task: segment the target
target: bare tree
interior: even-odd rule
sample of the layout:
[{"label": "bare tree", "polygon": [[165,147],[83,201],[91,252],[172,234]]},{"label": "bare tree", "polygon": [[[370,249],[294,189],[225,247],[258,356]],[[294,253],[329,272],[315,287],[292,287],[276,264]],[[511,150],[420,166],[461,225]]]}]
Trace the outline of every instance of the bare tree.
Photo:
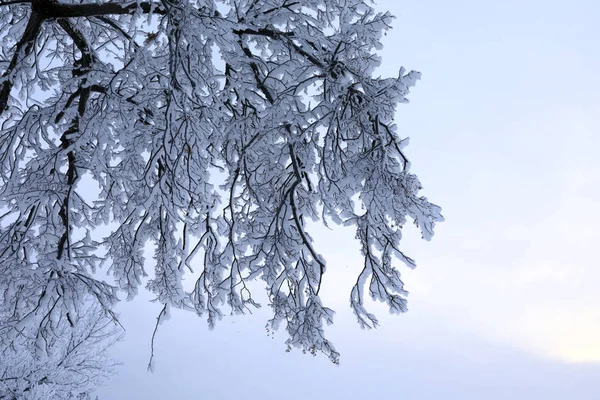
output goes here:
[{"label": "bare tree", "polygon": [[[317,252],[305,227],[305,219],[354,226],[365,264],[351,292],[350,303],[362,327],[374,327],[378,320],[364,308],[364,292],[388,305],[392,312],[406,312],[406,293],[393,257],[413,268],[414,262],[399,249],[403,228],[410,218],[420,229],[424,238],[431,239],[435,223],[442,220],[440,208],[419,195],[421,186],[402,150],[406,144],[393,121],[396,104],[407,102],[406,95],[421,75],[401,69],[397,78],[374,78],[381,36],[390,26],[392,15],[377,12],[364,0],[167,0],[129,2],[117,0],[0,0],[0,124],[0,201],[6,212],[1,216],[0,253],[1,335],[7,335],[31,324],[29,315],[37,316],[32,334],[41,345],[66,321],[75,330],[82,323],[79,311],[89,296],[109,317],[120,290],[134,297],[146,272],[142,250],[148,241],[154,245],[154,273],[146,286],[164,306],[159,319],[173,306],[198,312],[212,327],[226,308],[237,314],[257,305],[246,283],[258,277],[264,281],[273,315],[268,329],[276,329],[283,322],[288,335],[287,344],[312,352],[322,352],[337,363],[339,354],[324,336],[323,323],[332,323],[333,311],[322,304],[319,295],[327,263]],[[181,282],[186,269],[200,273],[193,290],[185,291]],[[93,272],[105,262],[115,284],[100,281]],[[98,227],[111,230],[106,237],[97,238]]]}]

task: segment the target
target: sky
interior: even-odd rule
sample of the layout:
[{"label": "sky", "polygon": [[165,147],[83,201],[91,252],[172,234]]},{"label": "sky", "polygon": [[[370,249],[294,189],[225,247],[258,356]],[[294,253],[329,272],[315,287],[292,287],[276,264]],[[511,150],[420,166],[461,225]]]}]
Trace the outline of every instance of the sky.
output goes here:
[{"label": "sky", "polygon": [[267,398],[363,400],[381,396],[420,399],[600,399],[600,387],[595,381],[600,374],[600,273],[596,253],[596,232],[600,222],[600,159],[596,156],[600,143],[600,55],[598,51],[600,3],[594,1],[427,1],[379,0],[377,10],[389,10],[398,17],[384,41],[382,76],[397,76],[400,66],[421,71],[424,76],[409,96],[411,103],[399,107],[396,120],[401,134],[412,139],[406,151],[430,201],[442,206],[446,221],[438,226],[432,242],[422,241],[417,230],[407,226],[402,250],[418,262],[415,271],[399,265],[409,297],[409,313],[390,316],[383,305],[371,305],[382,325],[374,331],[360,330],[348,306],[349,291],[362,265],[352,230],[315,228],[311,232],[329,265],[322,290],[324,302],[338,312],[328,333],[342,357],[339,367],[322,357],[285,352],[285,332],[268,338],[265,329],[268,307],[251,315],[224,319],[212,331],[194,314],[176,311],[157,333],[155,371],[146,372],[151,335],[160,307],[146,293],[117,307],[128,334],[112,351],[122,363],[117,374],[98,391],[101,399],[263,399]]}]

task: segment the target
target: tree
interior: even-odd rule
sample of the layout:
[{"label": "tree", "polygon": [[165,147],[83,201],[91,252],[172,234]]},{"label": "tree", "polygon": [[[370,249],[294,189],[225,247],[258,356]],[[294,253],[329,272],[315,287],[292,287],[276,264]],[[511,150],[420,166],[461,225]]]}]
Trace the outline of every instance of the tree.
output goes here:
[{"label": "tree", "polygon": [[[32,334],[39,339],[55,335],[56,326],[50,321],[66,321],[75,328],[81,323],[79,310],[88,296],[109,316],[121,290],[133,298],[147,273],[143,253],[146,243],[154,245],[154,273],[146,286],[164,306],[158,321],[173,307],[192,310],[205,317],[212,327],[227,309],[236,314],[257,306],[247,283],[259,277],[264,281],[273,315],[267,326],[274,330],[283,322],[288,335],[287,344],[315,353],[323,352],[336,363],[339,355],[324,334],[323,324],[332,322],[333,311],[322,304],[319,294],[327,263],[318,253],[305,226],[305,219],[354,226],[365,262],[350,295],[350,304],[361,326],[374,327],[378,320],[364,308],[365,292],[388,305],[392,312],[406,312],[406,293],[393,257],[412,267],[416,265],[399,248],[403,226],[412,219],[427,240],[431,238],[435,224],[442,219],[440,208],[419,195],[421,186],[402,150],[409,140],[402,139],[393,120],[396,104],[407,102],[406,95],[421,75],[401,69],[397,78],[374,78],[381,36],[390,26],[392,15],[377,12],[364,0],[164,0],[131,2],[116,0],[0,0],[1,77],[0,96],[0,201],[6,212],[1,216],[0,251],[1,335],[17,329],[33,314],[48,322],[36,325]],[[199,272],[193,289],[185,290],[181,280],[186,270]],[[94,272],[105,263],[115,282],[105,283]],[[99,238],[99,228],[111,231]]]},{"label": "tree", "polygon": [[120,330],[114,326],[112,318],[108,318],[94,302],[79,307],[83,312],[76,324],[71,325],[66,318],[53,321],[54,327],[51,336],[36,338],[37,327],[44,323],[42,315],[31,315],[30,319],[26,319],[15,329],[0,337],[0,399],[24,399],[35,400],[58,399],[91,399],[91,393],[95,390],[97,385],[114,372],[115,363],[107,355],[107,350],[119,337]]}]

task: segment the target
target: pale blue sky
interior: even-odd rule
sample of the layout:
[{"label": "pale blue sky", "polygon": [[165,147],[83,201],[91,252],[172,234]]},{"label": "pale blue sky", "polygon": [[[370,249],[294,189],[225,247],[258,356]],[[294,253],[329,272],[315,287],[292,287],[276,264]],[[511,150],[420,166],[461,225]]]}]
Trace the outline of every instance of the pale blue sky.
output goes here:
[{"label": "pale blue sky", "polygon": [[148,373],[145,368],[149,354],[149,342],[158,308],[147,304],[148,295],[122,305],[122,322],[128,330],[126,339],[115,347],[115,356],[125,362],[118,374],[98,393],[105,399],[262,399],[266,398],[355,400],[384,396],[417,399],[600,399],[600,388],[594,381],[600,374],[600,275],[596,253],[596,231],[600,221],[600,163],[596,155],[600,146],[600,67],[600,3],[593,1],[390,1],[378,1],[378,9],[390,9],[398,18],[384,42],[382,74],[396,76],[400,65],[423,72],[423,78],[410,94],[411,103],[399,107],[397,122],[403,135],[412,137],[407,153],[425,188],[423,194],[443,207],[447,221],[440,225],[432,242],[421,242],[415,229],[407,231],[403,249],[419,263],[414,272],[400,266],[409,296],[409,313],[390,317],[382,306],[374,306],[382,325],[377,331],[362,331],[354,322],[348,304],[349,291],[361,264],[351,231],[312,231],[330,265],[323,290],[326,302],[338,311],[336,323],[328,332],[342,355],[340,367],[333,366],[324,358],[284,352],[284,333],[267,339],[264,327],[268,309],[251,316],[225,319],[212,333],[195,315],[176,312],[157,334],[156,372]]}]

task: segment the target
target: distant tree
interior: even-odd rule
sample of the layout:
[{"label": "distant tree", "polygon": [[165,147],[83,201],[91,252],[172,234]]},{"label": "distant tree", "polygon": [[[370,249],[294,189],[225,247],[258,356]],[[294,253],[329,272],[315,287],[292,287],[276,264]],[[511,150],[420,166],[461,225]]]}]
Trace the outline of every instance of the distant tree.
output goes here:
[{"label": "distant tree", "polygon": [[[326,265],[305,228],[306,219],[354,226],[365,262],[350,295],[350,303],[362,327],[374,327],[378,320],[364,308],[364,293],[388,304],[392,312],[406,311],[406,293],[398,271],[392,264],[393,256],[413,268],[414,262],[400,250],[401,231],[408,219],[414,221],[425,239],[431,239],[435,223],[442,220],[440,208],[418,194],[421,186],[402,150],[409,140],[402,139],[393,120],[396,104],[407,102],[406,95],[421,75],[401,69],[397,78],[373,78],[381,37],[393,21],[390,13],[376,13],[366,0],[167,0],[145,1],[94,0],[0,0],[0,204],[5,211],[0,217],[0,336],[13,335],[25,326],[43,349],[47,340],[82,325],[81,307],[89,297],[109,316],[121,290],[133,298],[147,273],[142,250],[149,241],[154,245],[154,272],[146,286],[163,306],[159,320],[173,307],[194,310],[213,326],[227,308],[237,314],[257,305],[246,283],[259,277],[264,280],[273,314],[267,326],[274,330],[283,322],[288,335],[287,344],[313,353],[322,352],[337,363],[339,354],[324,336],[323,322],[332,323],[333,311],[323,305],[319,296]],[[181,283],[185,270],[200,272],[193,290],[185,291]],[[105,263],[115,282],[102,282],[94,272]],[[98,238],[99,227],[110,234]]]},{"label": "distant tree", "polygon": [[[11,330],[0,336],[0,399],[20,399],[34,400],[67,399],[79,400],[90,399],[97,385],[114,372],[115,363],[107,355],[107,348],[118,339],[120,331],[95,303],[87,303],[78,307],[83,313],[77,320],[77,324],[71,325],[66,317],[52,321],[43,321],[45,316],[32,314],[22,321]],[[52,336],[37,336],[38,327],[45,323],[53,323]]]}]

